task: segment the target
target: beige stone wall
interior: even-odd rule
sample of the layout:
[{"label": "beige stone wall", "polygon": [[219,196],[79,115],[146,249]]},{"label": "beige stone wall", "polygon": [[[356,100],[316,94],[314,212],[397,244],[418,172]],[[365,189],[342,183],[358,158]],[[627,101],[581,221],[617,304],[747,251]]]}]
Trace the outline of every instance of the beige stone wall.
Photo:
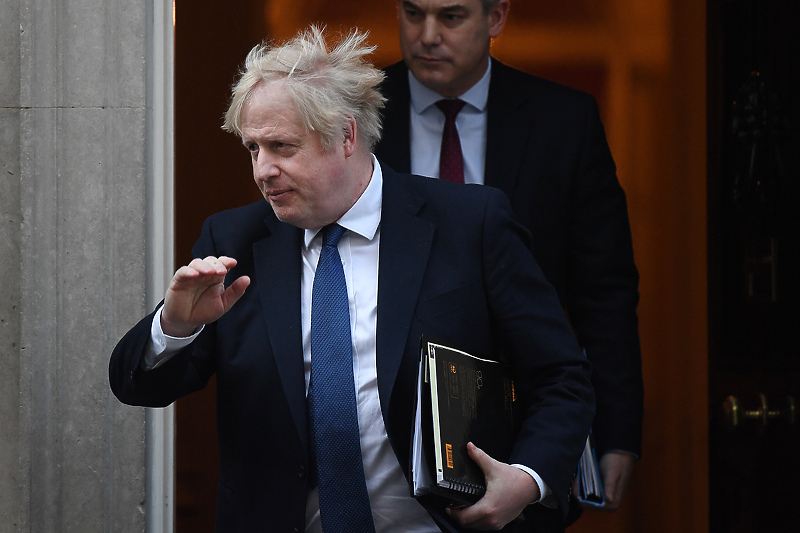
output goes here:
[{"label": "beige stone wall", "polygon": [[146,67],[147,1],[111,2],[104,0],[12,0],[0,4],[0,429],[0,531],[144,531],[145,482],[145,412],[119,404],[108,389],[107,359],[116,339],[145,311],[146,270]]}]

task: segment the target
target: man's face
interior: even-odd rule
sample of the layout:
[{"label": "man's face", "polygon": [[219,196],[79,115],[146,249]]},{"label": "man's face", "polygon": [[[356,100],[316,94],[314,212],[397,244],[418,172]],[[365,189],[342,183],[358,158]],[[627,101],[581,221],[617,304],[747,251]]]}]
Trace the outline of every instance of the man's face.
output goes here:
[{"label": "man's face", "polygon": [[352,154],[352,141],[347,134],[329,150],[325,150],[318,135],[306,130],[300,120],[285,86],[279,81],[258,83],[241,110],[242,142],[251,154],[254,180],[280,220],[302,228],[318,228],[333,222],[342,216],[356,201],[366,186],[349,173],[348,159]]},{"label": "man's face", "polygon": [[399,39],[404,60],[416,78],[427,87],[446,97],[458,97],[478,81],[485,72],[488,60],[491,39],[498,36],[505,22],[508,9],[508,0],[500,0],[488,13],[484,13],[481,0],[397,0],[399,25]]}]

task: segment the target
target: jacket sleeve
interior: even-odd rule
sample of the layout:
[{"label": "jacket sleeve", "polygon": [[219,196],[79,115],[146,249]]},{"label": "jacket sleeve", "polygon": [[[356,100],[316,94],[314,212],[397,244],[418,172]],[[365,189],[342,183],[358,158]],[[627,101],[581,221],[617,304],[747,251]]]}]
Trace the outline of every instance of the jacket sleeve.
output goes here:
[{"label": "jacket sleeve", "polygon": [[[214,371],[214,354],[212,348],[216,325],[212,324],[207,325],[194,342],[154,369],[144,371],[143,362],[145,352],[151,340],[151,326],[156,312],[163,302],[154,311],[145,317],[123,336],[112,352],[109,363],[109,381],[112,391],[121,402],[131,405],[151,407],[165,407],[187,394],[204,388]],[[214,255],[211,218],[204,225],[201,236],[193,250],[195,257]]]},{"label": "jacket sleeve", "polygon": [[642,426],[643,390],[637,314],[639,276],[634,262],[632,242],[625,194],[617,179],[615,166],[607,142],[596,104],[592,101],[585,115],[584,132],[570,205],[565,300],[566,307],[580,344],[593,366],[592,380],[597,398],[597,413],[593,424],[595,440],[599,453],[611,450],[621,450],[640,455]]},{"label": "jacket sleeve", "polygon": [[509,462],[526,465],[538,473],[552,490],[563,513],[569,507],[567,502],[571,484],[593,417],[595,404],[594,393],[590,381],[591,367],[582,354],[555,291],[547,281],[525,244],[526,231],[515,222],[506,198],[498,192],[493,194],[485,215],[483,242],[486,291],[494,324],[503,354],[513,366],[521,397],[524,419]]}]

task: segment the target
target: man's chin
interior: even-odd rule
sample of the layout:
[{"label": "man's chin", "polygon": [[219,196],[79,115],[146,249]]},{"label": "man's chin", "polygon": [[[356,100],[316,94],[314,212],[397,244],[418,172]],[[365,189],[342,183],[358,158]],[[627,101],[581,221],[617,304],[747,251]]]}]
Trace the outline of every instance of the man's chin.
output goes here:
[{"label": "man's chin", "polygon": [[285,206],[278,205],[272,202],[268,202],[270,205],[277,219],[283,222],[299,227],[304,227],[302,224],[302,217],[294,210]]},{"label": "man's chin", "polygon": [[414,74],[418,81],[426,87],[435,91],[443,95],[451,81],[444,67],[435,68],[431,67],[429,68],[425,68],[417,69]]}]

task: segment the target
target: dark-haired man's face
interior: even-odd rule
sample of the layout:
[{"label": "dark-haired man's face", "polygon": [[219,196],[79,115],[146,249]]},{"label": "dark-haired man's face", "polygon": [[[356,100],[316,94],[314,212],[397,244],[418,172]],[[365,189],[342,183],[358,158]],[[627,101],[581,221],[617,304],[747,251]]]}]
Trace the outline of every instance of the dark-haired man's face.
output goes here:
[{"label": "dark-haired man's face", "polygon": [[427,87],[447,97],[458,97],[478,81],[485,72],[488,61],[491,39],[499,35],[505,22],[508,6],[507,0],[502,0],[493,6],[488,14],[484,12],[481,0],[397,0],[400,44],[404,60],[416,78]]}]

